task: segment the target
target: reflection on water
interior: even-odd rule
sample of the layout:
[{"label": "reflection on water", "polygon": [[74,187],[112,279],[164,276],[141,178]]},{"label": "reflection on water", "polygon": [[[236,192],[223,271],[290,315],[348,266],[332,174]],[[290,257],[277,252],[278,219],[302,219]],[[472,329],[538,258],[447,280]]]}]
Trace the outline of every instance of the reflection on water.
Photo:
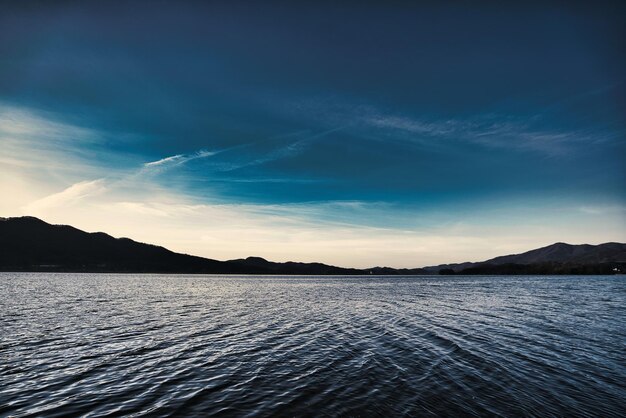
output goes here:
[{"label": "reflection on water", "polygon": [[597,277],[248,277],[76,274],[1,274],[0,279],[0,416],[93,414],[136,415],[348,415],[373,416],[406,415],[567,415],[622,416],[626,411],[626,277]]}]

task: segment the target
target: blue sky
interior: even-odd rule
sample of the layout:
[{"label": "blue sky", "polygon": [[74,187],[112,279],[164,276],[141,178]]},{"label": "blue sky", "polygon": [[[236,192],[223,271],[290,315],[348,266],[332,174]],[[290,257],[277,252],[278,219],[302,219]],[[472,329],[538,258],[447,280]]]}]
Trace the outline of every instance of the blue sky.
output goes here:
[{"label": "blue sky", "polygon": [[257,255],[276,260],[324,261],[342,265],[418,266],[450,261],[476,260],[560,241],[595,243],[626,240],[625,48],[624,7],[616,3],[595,2],[586,6],[550,3],[504,6],[489,2],[470,7],[443,3],[402,4],[346,3],[342,6],[327,3],[151,2],[1,2],[0,12],[0,186],[6,199],[0,205],[1,216],[35,215],[47,220],[157,243],[176,250],[221,259]]}]

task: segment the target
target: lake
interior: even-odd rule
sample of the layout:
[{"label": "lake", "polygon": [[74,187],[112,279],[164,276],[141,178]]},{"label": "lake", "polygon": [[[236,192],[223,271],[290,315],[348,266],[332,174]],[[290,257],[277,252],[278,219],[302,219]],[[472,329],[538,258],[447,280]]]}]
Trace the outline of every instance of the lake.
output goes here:
[{"label": "lake", "polygon": [[246,416],[622,416],[626,413],[626,276],[546,277],[298,277],[12,273],[0,273],[0,416],[134,415],[165,416],[203,415]]}]

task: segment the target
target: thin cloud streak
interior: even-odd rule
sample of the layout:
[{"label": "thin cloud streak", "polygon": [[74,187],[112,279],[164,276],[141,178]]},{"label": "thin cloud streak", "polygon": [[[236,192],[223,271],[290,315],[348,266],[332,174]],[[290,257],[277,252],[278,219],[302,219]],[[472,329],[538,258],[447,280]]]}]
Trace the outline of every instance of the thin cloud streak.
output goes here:
[{"label": "thin cloud streak", "polygon": [[180,161],[183,157],[183,154],[178,154],[180,155],[176,155],[164,158],[156,161],[150,162],[144,164],[144,167],[152,167],[167,164],[174,162]]},{"label": "thin cloud streak", "polygon": [[154,168],[171,167],[181,165],[194,160],[210,157],[219,153],[219,151],[215,152],[205,150],[201,150],[191,154],[180,154],[167,157],[155,161],[144,163],[143,166],[147,168]]},{"label": "thin cloud streak", "polygon": [[83,199],[97,195],[106,191],[105,181],[103,178],[90,181],[83,181],[73,184],[62,191],[37,200],[23,207],[23,212],[29,214],[45,214],[47,210],[62,207],[68,207],[77,204]]},{"label": "thin cloud streak", "polygon": [[501,123],[502,117],[497,118],[491,115],[462,120],[450,120],[430,121],[394,116],[383,116],[379,115],[363,119],[366,126],[390,130],[407,134],[407,139],[425,145],[440,145],[442,141],[463,141],[473,144],[493,148],[533,151],[549,155],[564,155],[571,151],[572,147],[577,147],[582,145],[599,144],[616,139],[617,134],[602,132],[572,131],[544,130],[532,127],[530,117],[527,121],[514,120]]},{"label": "thin cloud streak", "polygon": [[393,139],[432,148],[453,147],[463,143],[475,146],[525,152],[533,152],[548,156],[562,156],[570,154],[584,146],[604,144],[624,138],[624,131],[604,130],[597,127],[584,129],[546,128],[538,125],[544,113],[535,114],[525,117],[494,113],[483,113],[461,118],[438,118],[434,116],[425,117],[388,112],[370,104],[353,104],[334,96],[332,99],[308,100],[284,106],[277,106],[277,111],[286,113],[292,117],[312,120],[324,126],[349,122],[345,127],[347,132],[364,139],[386,141]]},{"label": "thin cloud streak", "polygon": [[322,132],[305,137],[273,150],[267,153],[262,157],[246,163],[234,164],[230,167],[223,171],[232,171],[247,167],[259,165],[278,160],[295,156],[303,153],[314,141],[328,136],[334,133],[345,129],[345,126],[342,126],[329,129]]}]

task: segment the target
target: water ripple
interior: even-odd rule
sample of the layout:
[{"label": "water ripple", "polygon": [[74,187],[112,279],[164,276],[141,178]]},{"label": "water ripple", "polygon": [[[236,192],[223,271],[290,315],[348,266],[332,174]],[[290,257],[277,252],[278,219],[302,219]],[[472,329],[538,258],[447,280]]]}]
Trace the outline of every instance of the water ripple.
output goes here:
[{"label": "water ripple", "polygon": [[69,274],[1,274],[0,284],[0,416],[183,416],[187,415],[258,416],[622,416],[626,415],[626,279],[619,277],[289,277]]}]

